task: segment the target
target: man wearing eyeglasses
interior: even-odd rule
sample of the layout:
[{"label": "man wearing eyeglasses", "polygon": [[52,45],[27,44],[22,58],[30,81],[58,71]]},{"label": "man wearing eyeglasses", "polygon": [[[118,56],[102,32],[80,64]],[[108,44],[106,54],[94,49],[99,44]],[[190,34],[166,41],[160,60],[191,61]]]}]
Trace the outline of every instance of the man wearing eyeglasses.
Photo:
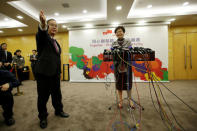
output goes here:
[{"label": "man wearing eyeglasses", "polygon": [[60,59],[61,49],[60,45],[58,43],[54,38],[58,30],[56,20],[54,19],[49,19],[47,22],[43,11],[40,11],[40,24],[38,28],[38,32],[36,35],[36,40],[38,55],[38,59],[35,66],[35,70],[37,81],[38,103],[37,103],[39,115],[38,116],[40,120],[40,127],[42,128],[46,128],[47,126],[47,117],[48,115],[46,105],[50,95],[51,95],[52,99],[52,104],[55,109],[55,115],[58,116],[66,118],[69,117],[69,114],[65,113],[63,110],[62,98],[60,86],[61,61]]}]

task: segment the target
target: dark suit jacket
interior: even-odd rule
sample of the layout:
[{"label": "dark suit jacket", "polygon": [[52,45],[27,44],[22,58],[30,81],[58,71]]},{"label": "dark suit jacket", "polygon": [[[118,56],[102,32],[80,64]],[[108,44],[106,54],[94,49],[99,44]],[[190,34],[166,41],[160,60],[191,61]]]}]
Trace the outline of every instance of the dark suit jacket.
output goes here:
[{"label": "dark suit jacket", "polygon": [[[31,66],[34,66],[35,65],[37,60],[33,60],[33,55],[30,55]],[[36,54],[35,58],[38,59],[38,56]]]},{"label": "dark suit jacket", "polygon": [[36,74],[40,74],[48,76],[51,76],[59,74],[60,76],[61,70],[61,58],[60,60],[61,49],[57,41],[56,40],[57,45],[59,48],[59,53],[57,53],[55,48],[53,44],[53,40],[52,39],[48,33],[48,30],[44,31],[42,31],[38,26],[38,33],[36,35],[36,40],[38,55],[38,59],[35,66],[35,72]]},{"label": "dark suit jacket", "polygon": [[0,61],[4,63],[8,63],[6,62],[12,63],[12,56],[11,52],[7,51],[7,56],[6,58],[5,51],[1,50],[0,52],[1,58],[0,56]]},{"label": "dark suit jacket", "polygon": [[6,70],[0,70],[0,86],[4,84],[9,83],[10,87],[11,88],[7,89],[11,91],[13,87],[15,87],[19,86],[19,83],[15,76],[10,72]]},{"label": "dark suit jacket", "polygon": [[[0,63],[1,61],[4,65],[4,63],[9,63],[7,62],[12,63],[12,56],[11,52],[7,51],[7,56],[6,58],[5,51],[4,50],[0,50]],[[4,68],[8,69],[6,70],[10,70],[11,69],[11,65],[8,66]]]}]

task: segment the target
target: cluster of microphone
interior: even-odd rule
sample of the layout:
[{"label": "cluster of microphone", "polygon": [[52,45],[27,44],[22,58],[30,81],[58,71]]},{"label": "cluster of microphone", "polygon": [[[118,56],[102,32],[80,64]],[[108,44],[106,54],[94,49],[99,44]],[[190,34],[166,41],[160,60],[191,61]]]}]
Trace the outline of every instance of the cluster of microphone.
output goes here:
[{"label": "cluster of microphone", "polygon": [[133,47],[126,48],[112,47],[114,48],[110,48],[112,49],[110,50],[105,49],[103,55],[103,60],[106,61],[119,61],[123,60],[128,61],[154,61],[155,59],[155,51],[151,50],[153,49],[141,47],[137,47],[131,48]]}]

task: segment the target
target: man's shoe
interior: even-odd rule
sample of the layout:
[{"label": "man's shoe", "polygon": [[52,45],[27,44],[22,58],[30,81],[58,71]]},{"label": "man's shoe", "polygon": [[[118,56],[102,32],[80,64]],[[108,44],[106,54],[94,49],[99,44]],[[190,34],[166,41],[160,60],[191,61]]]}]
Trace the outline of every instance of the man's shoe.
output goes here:
[{"label": "man's shoe", "polygon": [[68,118],[69,116],[69,114],[62,111],[63,112],[55,112],[55,115],[58,116],[65,118]]},{"label": "man's shoe", "polygon": [[40,127],[43,129],[47,127],[47,119],[42,119],[44,120],[40,120]]},{"label": "man's shoe", "polygon": [[8,118],[10,119],[5,119],[5,121],[6,125],[10,126],[15,124],[15,119],[13,118]]}]

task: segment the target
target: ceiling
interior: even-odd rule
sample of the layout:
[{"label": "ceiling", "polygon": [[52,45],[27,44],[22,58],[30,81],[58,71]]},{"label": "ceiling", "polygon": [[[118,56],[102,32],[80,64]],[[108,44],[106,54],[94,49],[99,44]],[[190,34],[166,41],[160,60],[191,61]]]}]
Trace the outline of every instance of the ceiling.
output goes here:
[{"label": "ceiling", "polygon": [[[1,0],[0,5],[0,36],[24,35],[25,34],[35,34],[37,30],[39,22],[39,14],[40,10],[44,10],[47,19],[51,18],[55,18],[58,24],[59,32],[63,32],[67,31],[71,29],[86,28],[91,28],[107,26],[117,26],[118,24],[125,25],[138,25],[159,24],[157,23],[166,24],[170,24],[171,26],[192,25],[197,25],[197,0]],[[122,9],[118,10],[117,11],[116,7],[121,5]],[[20,18],[21,15],[24,18]]]}]

